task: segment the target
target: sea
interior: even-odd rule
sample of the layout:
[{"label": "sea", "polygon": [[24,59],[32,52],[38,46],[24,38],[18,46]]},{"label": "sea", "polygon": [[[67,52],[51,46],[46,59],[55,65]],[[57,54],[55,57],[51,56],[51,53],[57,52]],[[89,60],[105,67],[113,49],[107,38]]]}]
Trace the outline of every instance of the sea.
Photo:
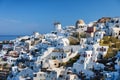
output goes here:
[{"label": "sea", "polygon": [[0,41],[9,40],[13,40],[21,36],[25,36],[23,35],[0,35]]}]

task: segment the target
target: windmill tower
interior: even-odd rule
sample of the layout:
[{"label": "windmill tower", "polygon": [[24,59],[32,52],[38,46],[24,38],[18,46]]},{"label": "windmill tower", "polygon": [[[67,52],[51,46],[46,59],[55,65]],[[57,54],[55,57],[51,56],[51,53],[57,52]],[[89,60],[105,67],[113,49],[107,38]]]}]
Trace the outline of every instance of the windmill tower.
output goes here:
[{"label": "windmill tower", "polygon": [[59,32],[63,29],[62,28],[61,23],[57,22],[55,22],[54,25],[56,31]]}]

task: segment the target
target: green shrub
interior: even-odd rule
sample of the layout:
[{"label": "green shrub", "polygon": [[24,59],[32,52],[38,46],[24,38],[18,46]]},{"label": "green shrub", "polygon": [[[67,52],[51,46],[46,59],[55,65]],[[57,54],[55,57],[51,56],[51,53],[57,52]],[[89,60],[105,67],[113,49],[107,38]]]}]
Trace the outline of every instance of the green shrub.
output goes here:
[{"label": "green shrub", "polygon": [[103,46],[109,46],[109,48],[107,52],[107,53],[104,58],[109,58],[115,56],[118,50],[120,50],[120,40],[115,37],[109,36],[104,36],[103,39],[100,40],[100,45]]},{"label": "green shrub", "polygon": [[76,38],[71,36],[68,38],[70,42],[70,45],[78,45],[79,44],[79,40]]}]

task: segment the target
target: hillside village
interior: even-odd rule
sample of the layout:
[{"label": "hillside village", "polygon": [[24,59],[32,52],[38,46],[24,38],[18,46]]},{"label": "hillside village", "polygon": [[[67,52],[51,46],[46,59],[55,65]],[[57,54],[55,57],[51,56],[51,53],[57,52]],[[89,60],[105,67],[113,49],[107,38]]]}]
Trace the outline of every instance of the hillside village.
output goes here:
[{"label": "hillside village", "polygon": [[45,34],[41,34],[37,32],[34,32],[31,36],[27,36],[19,37],[13,40],[7,41],[3,41],[0,45],[0,80],[120,80],[120,18],[118,17],[102,17],[102,18],[88,24],[87,24],[82,20],[77,20],[74,26],[71,26],[63,27],[61,23],[60,22],[56,22],[54,23],[54,27],[55,29],[49,33]]}]

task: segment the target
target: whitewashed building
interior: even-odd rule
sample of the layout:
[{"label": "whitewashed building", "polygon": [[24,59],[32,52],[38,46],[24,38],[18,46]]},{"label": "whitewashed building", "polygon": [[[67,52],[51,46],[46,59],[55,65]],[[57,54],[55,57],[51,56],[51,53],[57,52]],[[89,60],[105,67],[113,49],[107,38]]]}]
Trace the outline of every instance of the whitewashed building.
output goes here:
[{"label": "whitewashed building", "polygon": [[40,71],[34,74],[34,76],[33,80],[57,80],[57,73],[54,71],[48,70],[43,71],[45,72],[41,71]]},{"label": "whitewashed building", "polygon": [[94,41],[97,42],[98,42],[104,37],[105,33],[104,31],[96,31],[94,37]]},{"label": "whitewashed building", "polygon": [[112,36],[114,37],[118,37],[119,40],[120,38],[120,28],[114,28],[116,27],[112,28],[111,27]]}]

